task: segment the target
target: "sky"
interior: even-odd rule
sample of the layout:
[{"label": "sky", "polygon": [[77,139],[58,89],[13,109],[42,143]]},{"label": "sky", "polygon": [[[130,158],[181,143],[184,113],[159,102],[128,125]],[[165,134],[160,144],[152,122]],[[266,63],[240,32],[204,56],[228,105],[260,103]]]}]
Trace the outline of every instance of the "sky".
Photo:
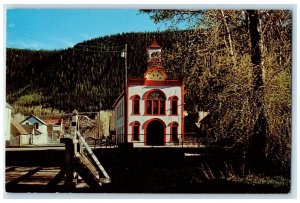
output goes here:
[{"label": "sky", "polygon": [[35,50],[44,49],[48,50],[59,49],[63,49],[71,47],[80,42],[90,39],[108,35],[127,32],[161,31],[165,30],[164,24],[154,24],[153,22],[147,14],[141,14],[137,9],[52,9],[6,9],[6,48],[12,48],[31,49]]}]

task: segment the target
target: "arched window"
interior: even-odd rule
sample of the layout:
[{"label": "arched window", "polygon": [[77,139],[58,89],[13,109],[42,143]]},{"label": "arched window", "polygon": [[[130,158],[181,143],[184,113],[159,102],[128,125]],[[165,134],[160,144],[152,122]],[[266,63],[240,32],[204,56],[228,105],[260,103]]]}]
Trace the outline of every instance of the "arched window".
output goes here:
[{"label": "arched window", "polygon": [[159,90],[153,90],[149,92],[148,92],[146,96],[145,103],[145,114],[148,115],[165,115],[165,102],[166,98],[164,94],[164,93]]},{"label": "arched window", "polygon": [[170,109],[171,107],[170,111],[170,115],[178,115],[178,97],[176,96],[174,96],[170,98]]},{"label": "arched window", "polygon": [[136,122],[133,122],[132,127],[132,141],[139,141],[140,139],[140,123],[138,121],[134,121]]},{"label": "arched window", "polygon": [[135,115],[139,115],[140,113],[140,96],[136,95],[135,94],[132,98],[132,114]]},{"label": "arched window", "polygon": [[170,134],[171,134],[170,138],[170,142],[178,142],[178,123],[176,122],[172,122],[170,125]]}]

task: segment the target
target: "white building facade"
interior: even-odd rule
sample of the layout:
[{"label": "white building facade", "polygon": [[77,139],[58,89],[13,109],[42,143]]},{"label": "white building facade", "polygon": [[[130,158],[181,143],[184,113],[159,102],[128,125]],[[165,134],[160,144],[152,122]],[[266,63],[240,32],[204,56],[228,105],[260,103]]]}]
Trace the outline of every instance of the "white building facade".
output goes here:
[{"label": "white building facade", "polygon": [[5,111],[6,115],[6,121],[5,136],[6,144],[8,145],[10,141],[11,127],[12,115],[11,117],[12,112],[12,108],[13,110],[12,106],[10,106],[7,102],[6,105]]},{"label": "white building facade", "polygon": [[175,80],[167,79],[167,75],[162,67],[160,55],[161,53],[161,47],[154,41],[151,46],[147,48],[148,54],[148,68],[143,78],[131,79],[127,79],[127,87],[124,93],[116,100],[114,107],[116,115],[116,131],[117,141],[121,143],[124,142],[133,143],[133,147],[156,146],[172,146],[180,144],[184,141],[184,86],[182,80]]}]

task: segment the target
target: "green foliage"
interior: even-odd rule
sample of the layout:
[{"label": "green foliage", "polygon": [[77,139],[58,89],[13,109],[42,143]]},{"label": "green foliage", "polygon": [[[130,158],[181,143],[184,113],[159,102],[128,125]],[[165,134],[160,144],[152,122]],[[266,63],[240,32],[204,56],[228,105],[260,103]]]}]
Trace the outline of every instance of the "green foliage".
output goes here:
[{"label": "green foliage", "polygon": [[[262,153],[276,170],[288,172],[290,166],[291,154],[291,29],[291,12],[287,10],[262,10],[258,11],[232,10],[203,10],[190,12],[183,10],[144,10],[156,23],[167,22],[172,24],[172,28],[183,22],[188,22],[193,31],[189,33],[188,42],[178,42],[175,53],[169,52],[168,60],[174,63],[172,67],[175,72],[183,68],[186,83],[188,110],[193,111],[195,106],[200,110],[210,111],[207,119],[208,127],[205,132],[208,140],[230,149],[241,157],[249,151],[250,146],[261,145]],[[249,24],[252,13],[257,14],[258,26],[251,29]],[[257,131],[266,141],[266,146],[253,138]],[[266,118],[266,122],[259,126],[262,116]],[[249,162],[250,166],[254,165],[255,160],[244,160]],[[182,60],[185,56],[189,56],[187,60]]]},{"label": "green foliage", "polygon": [[20,113],[24,115],[31,115],[33,114],[41,118],[60,118],[64,117],[65,113],[56,109],[48,108],[46,108],[41,105],[35,106],[36,105],[27,106],[19,105],[15,105],[13,110],[13,114],[16,113]]},{"label": "green foliage", "polygon": [[16,105],[20,105],[27,106],[33,105],[37,103],[41,103],[42,99],[42,95],[37,93],[31,93],[33,94],[29,94],[19,97],[15,103]]},{"label": "green foliage", "polygon": [[230,181],[235,182],[247,184],[256,185],[265,185],[263,186],[269,185],[275,188],[282,188],[280,187],[290,188],[290,180],[282,176],[268,177],[262,177],[250,175],[242,178],[238,177],[235,176],[230,179]]}]

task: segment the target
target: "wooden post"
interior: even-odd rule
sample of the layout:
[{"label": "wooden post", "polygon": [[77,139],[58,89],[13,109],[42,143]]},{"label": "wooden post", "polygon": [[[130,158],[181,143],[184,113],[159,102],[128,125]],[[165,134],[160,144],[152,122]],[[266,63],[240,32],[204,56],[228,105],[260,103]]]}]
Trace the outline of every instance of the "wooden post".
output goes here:
[{"label": "wooden post", "polygon": [[74,162],[73,164],[74,156],[74,146],[73,139],[69,138],[61,138],[61,143],[65,143],[65,155],[64,160],[65,162],[63,166],[62,165],[62,169],[65,173],[65,180],[64,184],[66,192],[67,191],[71,191],[73,190],[75,186],[73,182],[74,180],[74,173],[73,175],[74,167]]}]

